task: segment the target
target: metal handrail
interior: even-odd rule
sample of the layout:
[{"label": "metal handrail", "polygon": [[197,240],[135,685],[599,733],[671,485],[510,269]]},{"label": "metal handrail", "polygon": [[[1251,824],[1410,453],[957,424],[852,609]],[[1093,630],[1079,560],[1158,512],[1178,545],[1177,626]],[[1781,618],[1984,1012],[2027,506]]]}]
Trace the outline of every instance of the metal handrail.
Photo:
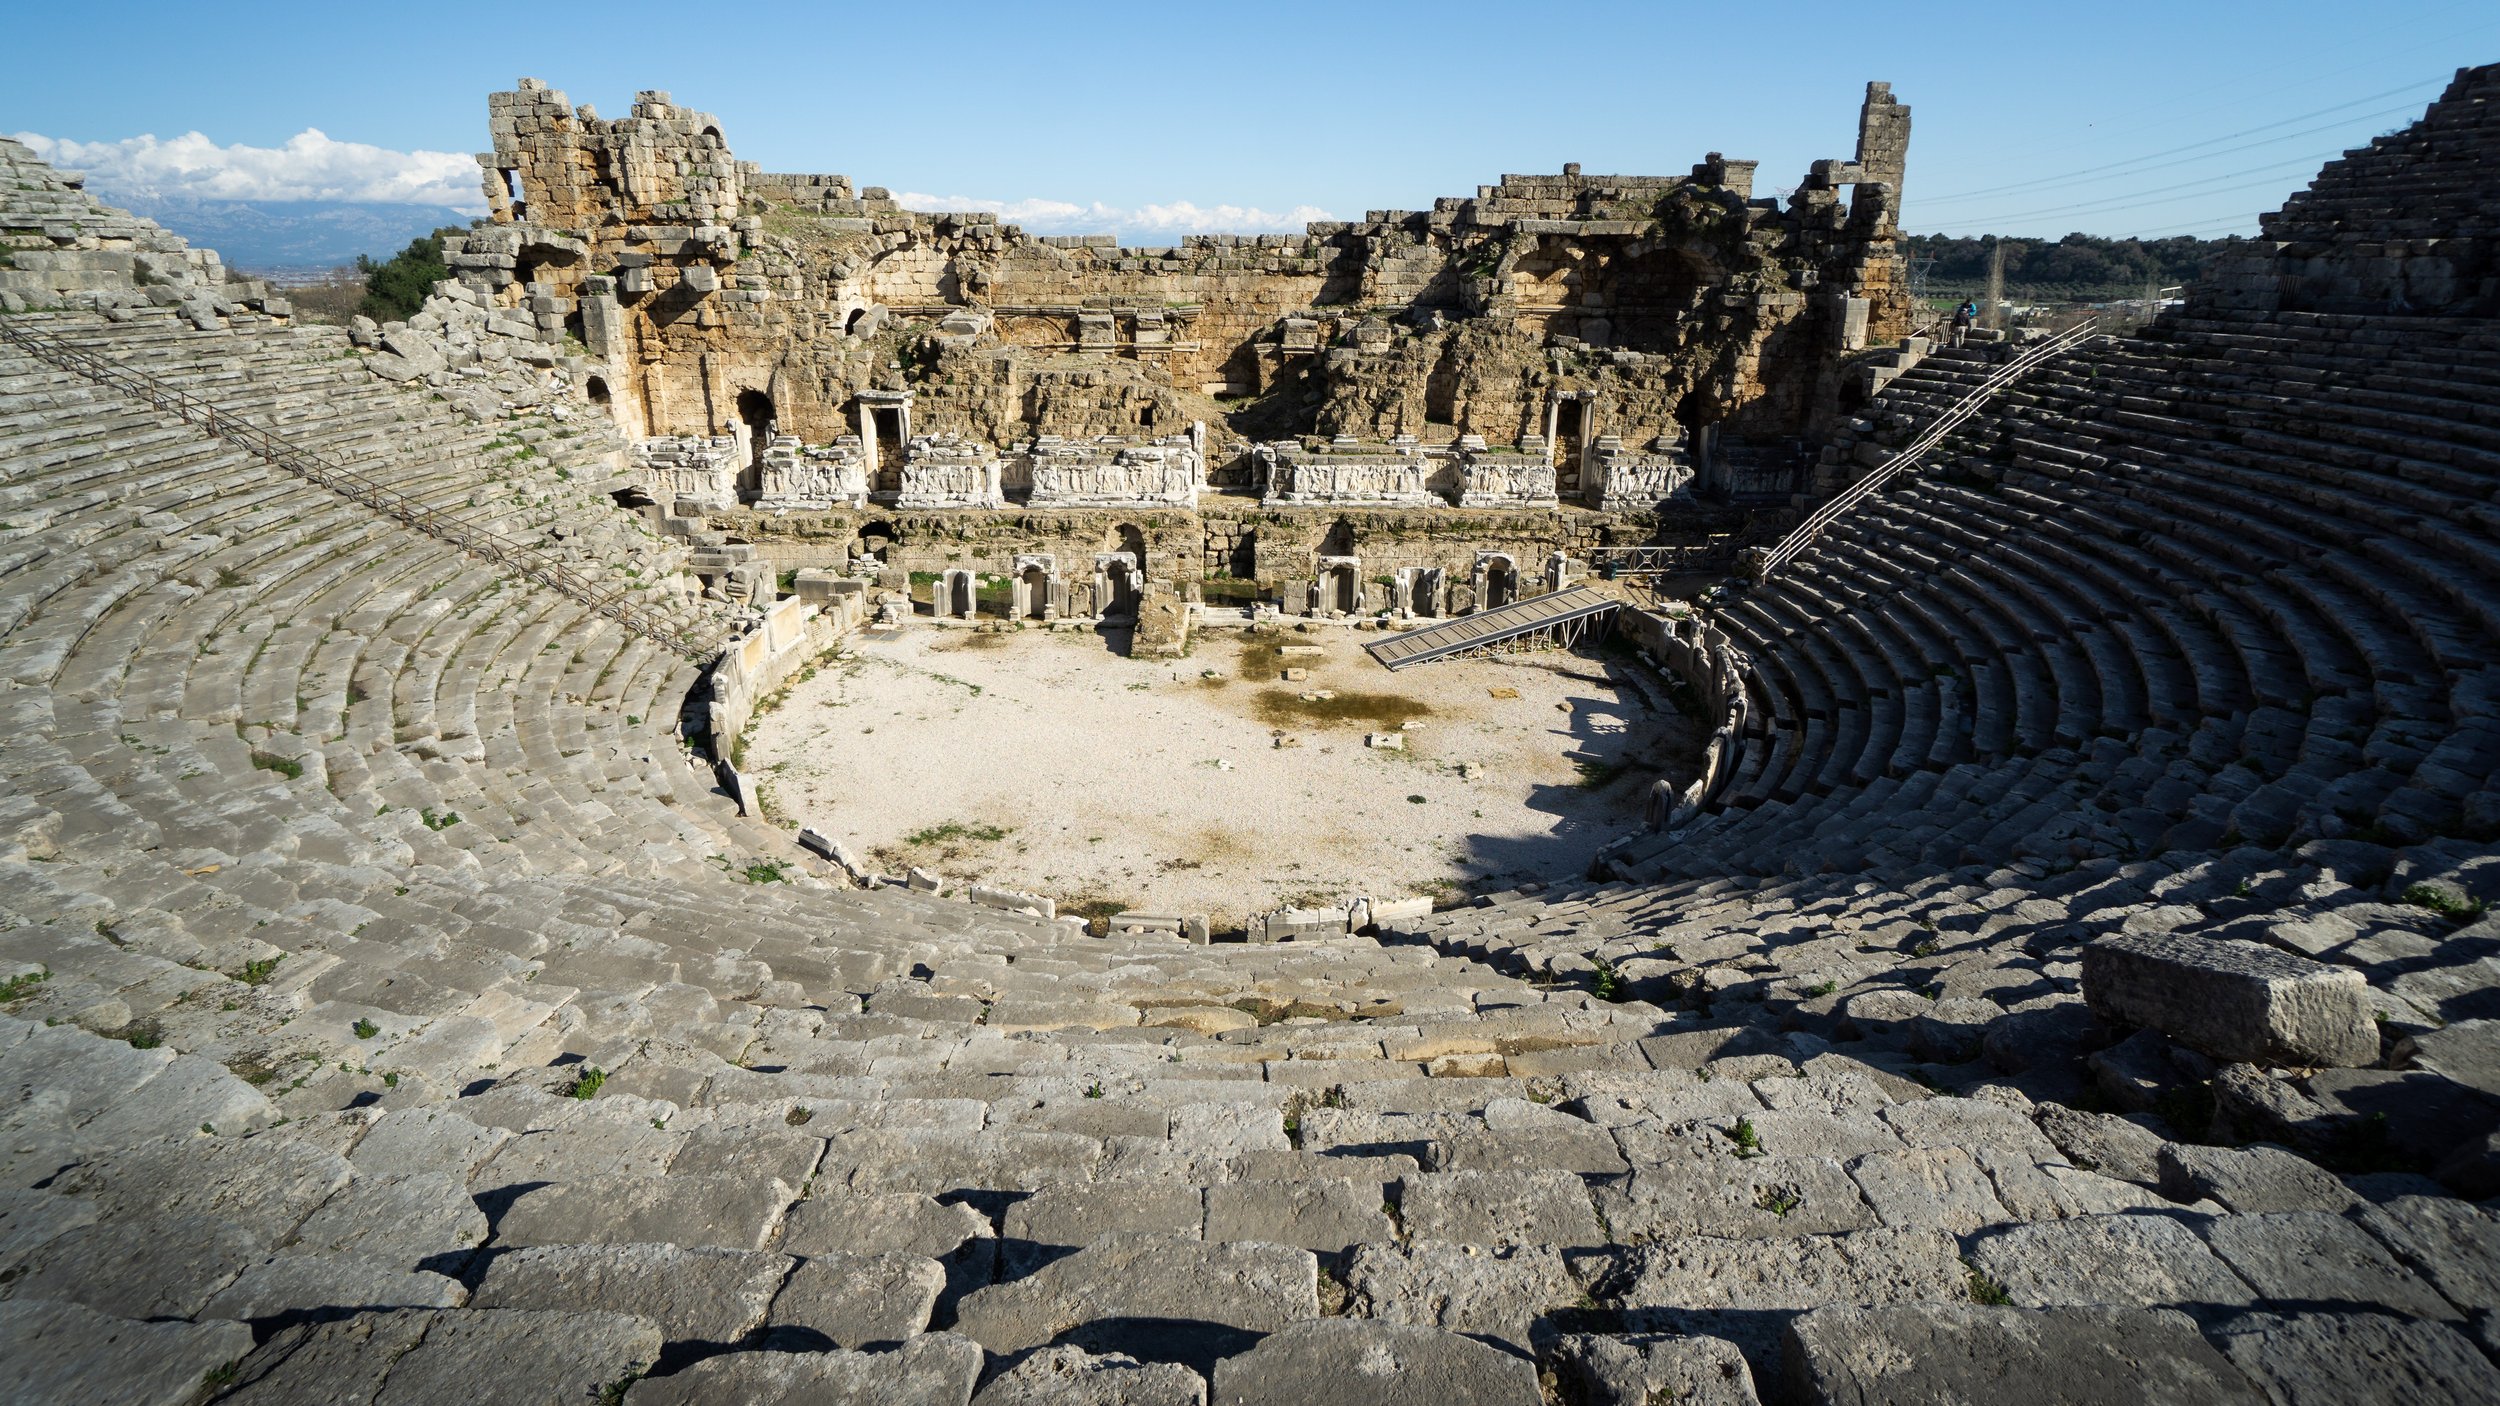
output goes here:
[{"label": "metal handrail", "polygon": [[525,542],[435,508],[380,483],[326,455],[294,443],[141,370],[114,361],[89,348],[0,319],[0,338],[59,368],[143,401],[234,445],[284,471],[382,513],[404,525],[493,562],[579,602],[592,612],[698,665],[710,663],[726,645],[729,627],[697,632],[632,600],[628,592],[608,589]]},{"label": "metal handrail", "polygon": [[1835,521],[1917,463],[2003,389],[2046,362],[2094,339],[2094,320],[2088,320],[2018,354],[1964,394],[1904,448],[1822,506],[1761,558],[1754,572],[1757,581],[1768,582],[1773,572],[1799,556]]}]

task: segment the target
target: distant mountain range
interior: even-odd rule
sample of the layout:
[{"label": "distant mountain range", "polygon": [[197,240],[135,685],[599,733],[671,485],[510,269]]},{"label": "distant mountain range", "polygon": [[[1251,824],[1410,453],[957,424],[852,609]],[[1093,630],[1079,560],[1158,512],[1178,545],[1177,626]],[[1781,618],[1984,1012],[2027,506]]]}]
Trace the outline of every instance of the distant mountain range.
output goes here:
[{"label": "distant mountain range", "polygon": [[228,266],[256,274],[306,274],[352,263],[362,253],[383,260],[438,227],[468,225],[472,217],[452,208],[398,204],[320,201],[217,201],[192,198],[136,199],[98,190],[99,197],[154,220],[196,245],[216,249]]}]

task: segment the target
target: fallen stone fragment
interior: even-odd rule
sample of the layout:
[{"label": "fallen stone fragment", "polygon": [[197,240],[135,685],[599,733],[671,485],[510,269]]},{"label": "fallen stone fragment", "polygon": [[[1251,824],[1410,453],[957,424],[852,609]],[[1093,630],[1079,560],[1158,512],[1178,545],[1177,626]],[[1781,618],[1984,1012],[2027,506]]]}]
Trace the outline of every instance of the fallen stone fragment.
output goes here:
[{"label": "fallen stone fragment", "polygon": [[2367,985],[2358,971],[2315,962],[2255,943],[2153,934],[2126,934],[2094,943],[2084,950],[2082,981],[2087,1003],[2102,1018],[2154,1029],[2215,1059],[2310,1066],[2359,1066],[2379,1058],[2379,1038],[2366,1001]]}]

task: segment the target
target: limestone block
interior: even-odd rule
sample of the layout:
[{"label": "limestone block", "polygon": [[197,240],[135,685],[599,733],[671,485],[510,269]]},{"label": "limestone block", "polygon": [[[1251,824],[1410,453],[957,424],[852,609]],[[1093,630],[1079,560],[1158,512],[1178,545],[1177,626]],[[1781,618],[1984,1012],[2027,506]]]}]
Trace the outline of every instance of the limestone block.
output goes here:
[{"label": "limestone block", "polygon": [[2083,964],[2083,991],[2094,1012],[2108,1019],[2155,1029],[2217,1060],[2356,1067],[2377,1060],[2380,1042],[2366,1000],[2367,987],[2358,971],[2319,964],[2260,944],[2141,933],[2111,938],[2086,947]]},{"label": "limestone block", "polygon": [[1299,1406],[1324,1401],[1336,1406],[1538,1406],[1542,1399],[1530,1361],[1463,1336],[1428,1327],[1339,1318],[1299,1322],[1260,1341],[1255,1348],[1215,1365],[1212,1400],[1231,1406]]},{"label": "limestone block", "polygon": [[2246,1305],[2253,1299],[2249,1287],[2209,1250],[2183,1217],[2156,1214],[2088,1216],[1982,1232],[1971,1244],[1970,1263],[2004,1287],[2015,1303],[2030,1307],[2090,1306],[2151,1307],[2184,1303]]},{"label": "limestone block", "polygon": [[2232,1211],[2245,1214],[2300,1210],[2342,1212],[2359,1204],[2360,1198],[2336,1177],[2304,1159],[2277,1148],[2257,1147],[2238,1149],[2164,1143],[2158,1153],[2161,1191],[2177,1203],[2212,1200]]},{"label": "limestone block", "polygon": [[618,1176],[540,1186],[518,1195],[494,1229],[499,1243],[523,1246],[537,1245],[662,1243],[741,1250],[759,1250],[779,1224],[784,1211],[797,1197],[796,1190],[776,1180],[756,1181],[734,1175],[691,1175],[663,1177]]},{"label": "limestone block", "polygon": [[2359,1401],[2469,1402],[2500,1401],[2500,1371],[2456,1330],[2435,1322],[2408,1322],[2377,1314],[2353,1312],[2303,1312],[2296,1314],[2249,1313],[2223,1323],[2214,1335],[2224,1355],[2282,1406],[2326,1406]]},{"label": "limestone block", "polygon": [[1548,1312],[1574,1304],[1582,1293],[1556,1249],[1543,1246],[1517,1247],[1502,1251],[1438,1241],[1419,1240],[1407,1245],[1363,1244],[1354,1249],[1345,1274],[1362,1318],[1435,1327],[1504,1343],[1523,1351],[1528,1347],[1531,1322]]},{"label": "limestone block", "polygon": [[407,1270],[357,1256],[280,1253],[254,1263],[203,1307],[200,1316],[239,1319],[283,1319],[350,1306],[361,1308],[447,1308],[460,1306],[469,1295],[458,1281],[437,1273]]},{"label": "limestone block", "polygon": [[625,1406],[710,1406],[724,1402],[805,1402],[812,1406],[965,1406],[985,1360],[980,1347],[949,1332],[917,1337],[897,1352],[853,1352],[740,1351],[707,1358],[669,1376],[638,1382],[624,1397]]},{"label": "limestone block", "polygon": [[2258,1215],[2234,1215],[2216,1218],[2207,1228],[2207,1237],[2216,1254],[2263,1297],[2289,1306],[2326,1301],[2356,1305],[2376,1305],[2406,1318],[2455,1319],[2463,1316],[2427,1284],[2409,1272],[2364,1231],[2336,1215],[2312,1210]]},{"label": "limestone block", "polygon": [[22,1402],[108,1401],[136,1406],[185,1406],[199,1399],[205,1374],[245,1357],[252,1349],[252,1331],[241,1322],[136,1322],[105,1315],[77,1305],[29,1296],[23,1286],[15,1287],[16,1298],[0,1302],[0,1341],[10,1345],[0,1356],[0,1398]]},{"label": "limestone block", "polygon": [[472,1307],[602,1311],[633,1314],[656,1323],[670,1341],[736,1342],[761,1324],[792,1263],[787,1255],[682,1248],[663,1244],[625,1245],[570,1245],[522,1249],[494,1256],[478,1284]]},{"label": "limestone block", "polygon": [[1389,1241],[1396,1237],[1396,1228],[1385,1208],[1382,1184],[1373,1181],[1328,1179],[1309,1181],[1247,1181],[1222,1184],[1208,1188],[1205,1233],[1209,1240],[1261,1241],[1335,1253],[1366,1241]]},{"label": "limestone block", "polygon": [[1938,1231],[1882,1228],[1842,1235],[1756,1240],[1698,1237],[1638,1247],[1624,1253],[1598,1287],[1598,1295],[1629,1308],[1670,1308],[1682,1310],[1803,1311],[1834,1304],[1890,1305],[1967,1299],[1967,1278],[1953,1238]]},{"label": "limestone block", "polygon": [[389,1364],[389,1377],[374,1406],[417,1406],[421,1403],[482,1400],[555,1401],[595,1398],[603,1389],[642,1371],[657,1359],[663,1340],[660,1330],[648,1319],[606,1312],[463,1311],[435,1316],[421,1343]]},{"label": "limestone block", "polygon": [[2199,1335],[2194,1322],[2182,1313],[2158,1310],[2095,1308],[2027,1309],[1956,1304],[1881,1307],[1834,1306],[1803,1314],[1786,1324],[1783,1360],[1788,1399],[1803,1403],[1945,1402],[2054,1402],[2066,1406],[2258,1406],[2267,1399]]},{"label": "limestone block", "polygon": [[1651,1333],[1617,1334],[1563,1334],[1545,1346],[1541,1359],[1562,1390],[1562,1399],[1592,1406],[1649,1406],[1655,1402],[1674,1402],[1681,1406],[1755,1406],[1758,1401],[1750,1371],[1737,1345],[1724,1339]]},{"label": "limestone block", "polygon": [[1585,1246],[1605,1243],[1582,1178],[1562,1171],[1452,1171],[1405,1177],[1400,1188],[1401,1221],[1410,1237],[1491,1246],[1518,1244]]},{"label": "limestone block", "polygon": [[957,1309],[957,1328],[993,1353],[1013,1353],[1062,1339],[1094,1351],[1142,1350],[1159,1359],[1181,1358],[1202,1365],[1318,1312],[1316,1258],[1308,1251],[1266,1244],[1208,1243],[1159,1234],[1108,1236],[1021,1279],[983,1289],[965,1298]]},{"label": "limestone block", "polygon": [[1145,1363],[1122,1354],[1092,1355],[1077,1347],[1060,1347],[1039,1351],[990,1383],[974,1399],[973,1406],[1204,1406],[1207,1388],[1204,1379],[1188,1368],[1174,1363]]},{"label": "limestone block", "polygon": [[922,1333],[948,1277],[940,1264],[930,1258],[892,1253],[862,1256],[818,1255],[801,1262],[772,1301],[768,1323],[778,1333],[789,1331],[812,1346],[826,1341],[851,1350],[877,1344],[899,1344]]}]

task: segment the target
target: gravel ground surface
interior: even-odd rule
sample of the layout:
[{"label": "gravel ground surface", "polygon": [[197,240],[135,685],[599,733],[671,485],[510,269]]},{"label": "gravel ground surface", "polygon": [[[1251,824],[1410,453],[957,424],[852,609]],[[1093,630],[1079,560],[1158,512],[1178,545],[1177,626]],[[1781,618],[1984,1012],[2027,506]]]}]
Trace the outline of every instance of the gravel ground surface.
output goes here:
[{"label": "gravel ground surface", "polygon": [[[824,665],[756,726],[745,752],[775,812],[840,836],[896,874],[908,865],[1043,893],[1078,911],[1209,912],[1223,926],[1280,904],[1495,888],[1576,873],[1600,844],[1638,823],[1642,793],[1661,771],[1689,778],[1702,741],[1695,725],[1666,705],[1658,678],[1614,660],[1554,653],[1439,664],[1390,675],[1360,649],[1372,635],[1337,630],[1263,637],[1201,630],[1186,661],[1132,661],[1093,633],[976,633],[921,625],[859,638],[847,657]],[[1365,733],[1401,730],[1403,751],[1366,748]],[[1279,648],[1318,644],[1317,657],[1279,653]],[[1284,681],[1286,667],[1309,669],[1308,679]]]}]

